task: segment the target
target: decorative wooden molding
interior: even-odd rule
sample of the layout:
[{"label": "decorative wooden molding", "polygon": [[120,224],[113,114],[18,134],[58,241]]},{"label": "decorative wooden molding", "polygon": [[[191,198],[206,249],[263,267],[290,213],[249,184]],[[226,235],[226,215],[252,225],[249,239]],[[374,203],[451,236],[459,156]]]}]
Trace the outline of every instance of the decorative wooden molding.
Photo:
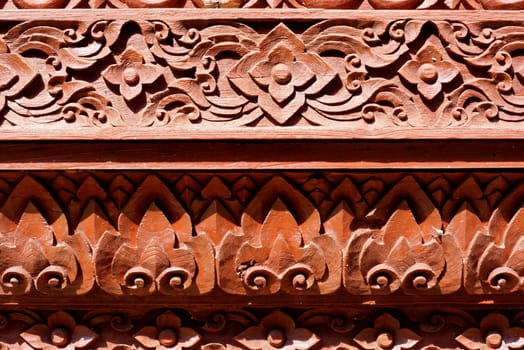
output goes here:
[{"label": "decorative wooden molding", "polygon": [[524,172],[524,27],[519,17],[524,9],[524,0],[5,0],[0,9],[0,349],[191,349],[213,350],[498,349],[524,349]]},{"label": "decorative wooden molding", "polygon": [[462,291],[471,295],[520,293],[523,289],[522,205],[524,190],[521,177],[510,174],[381,174],[365,175],[342,173],[261,174],[169,173],[150,174],[82,173],[74,175],[58,174],[13,175],[2,178],[0,221],[1,243],[0,294],[45,298],[54,295],[106,294],[120,296],[125,303],[125,296],[197,296],[216,293],[258,297],[266,295],[328,295],[336,293],[380,298],[389,295],[446,295]]},{"label": "decorative wooden molding", "polygon": [[70,8],[189,8],[220,8],[224,9],[239,8],[296,8],[300,9],[309,8],[336,9],[379,9],[383,10],[402,9],[455,9],[520,10],[524,9],[524,2],[520,0],[163,0],[159,1],[143,0],[48,0],[41,1],[32,0],[8,0],[1,5],[7,9],[17,8],[24,9],[47,9]]},{"label": "decorative wooden molding", "polygon": [[208,309],[195,312],[177,309],[159,309],[146,312],[130,310],[86,312],[77,310],[69,312],[57,311],[18,310],[2,314],[0,344],[7,349],[63,349],[89,348],[106,349],[171,349],[198,348],[207,350],[214,349],[332,349],[438,349],[461,348],[470,350],[477,349],[518,349],[524,346],[523,312],[519,310],[501,313],[490,309],[472,313],[459,309],[412,309],[405,313],[378,309],[373,310],[340,309],[335,311],[326,309],[280,310],[241,309],[224,311],[217,309]]},{"label": "decorative wooden molding", "polygon": [[[208,139],[239,133],[248,138],[253,134],[267,139],[282,138],[281,128],[294,126],[310,139],[320,133],[347,138],[376,138],[376,130],[402,138],[494,138],[494,132],[504,132],[506,137],[519,138],[524,134],[523,119],[522,37],[524,29],[511,13],[486,17],[482,24],[471,19],[468,11],[440,12],[415,14],[411,11],[388,14],[377,20],[375,11],[359,12],[356,19],[341,20],[337,11],[327,12],[320,18],[294,10],[278,12],[279,16],[293,16],[286,21],[274,20],[262,25],[256,22],[261,10],[209,11],[222,19],[219,23],[201,22],[199,11],[187,9],[168,15],[150,10],[139,20],[129,19],[131,13],[96,11],[80,20],[78,10],[64,11],[62,19],[42,22],[40,12],[11,11],[0,14],[6,26],[2,34],[1,68],[5,71],[1,94],[1,139],[20,139],[20,133],[47,138],[111,138],[137,134],[146,139],[198,137]],[[246,20],[230,20],[235,16],[243,16]]]}]

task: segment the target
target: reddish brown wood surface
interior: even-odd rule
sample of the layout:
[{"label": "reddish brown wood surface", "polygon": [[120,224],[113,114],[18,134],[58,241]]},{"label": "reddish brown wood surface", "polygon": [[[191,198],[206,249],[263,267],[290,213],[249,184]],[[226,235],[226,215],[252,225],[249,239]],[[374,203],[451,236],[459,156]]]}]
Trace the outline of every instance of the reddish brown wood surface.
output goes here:
[{"label": "reddish brown wood surface", "polygon": [[201,349],[205,350],[508,349],[524,349],[524,31],[521,0],[5,0],[0,6],[0,349]]},{"label": "reddish brown wood surface", "polygon": [[[522,62],[523,28],[514,11],[492,11],[439,10],[425,11],[401,10],[382,12],[378,19],[375,10],[360,11],[277,9],[248,9],[223,10],[180,9],[176,10],[142,9],[139,21],[132,9],[37,11],[4,10],[0,13],[2,44],[0,56],[5,78],[0,91],[1,101],[0,138],[5,140],[108,139],[205,139],[475,139],[522,138],[524,121]],[[218,22],[201,21],[203,13]]]}]

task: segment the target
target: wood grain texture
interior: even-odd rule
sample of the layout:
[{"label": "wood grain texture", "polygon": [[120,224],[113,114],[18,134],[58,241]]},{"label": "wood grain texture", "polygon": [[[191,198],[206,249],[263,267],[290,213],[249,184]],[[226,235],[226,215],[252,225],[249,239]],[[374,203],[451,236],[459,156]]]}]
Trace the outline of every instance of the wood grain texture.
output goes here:
[{"label": "wood grain texture", "polygon": [[272,141],[242,142],[238,141],[188,142],[132,141],[104,142],[89,141],[77,142],[1,142],[0,164],[4,170],[18,171],[39,170],[118,170],[126,171],[148,169],[153,170],[244,170],[248,171],[265,170],[324,170],[337,169],[343,171],[348,169],[369,170],[394,169],[428,170],[441,169],[445,171],[468,169],[505,169],[510,170],[524,166],[522,155],[524,151],[524,143],[518,140],[458,141],[387,141],[360,142],[324,141]]}]

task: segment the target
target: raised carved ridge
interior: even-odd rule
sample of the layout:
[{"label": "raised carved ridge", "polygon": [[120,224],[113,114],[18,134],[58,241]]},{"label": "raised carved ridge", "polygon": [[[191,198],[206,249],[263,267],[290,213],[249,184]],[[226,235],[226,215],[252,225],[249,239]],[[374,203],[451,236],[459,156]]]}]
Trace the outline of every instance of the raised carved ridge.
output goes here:
[{"label": "raised carved ridge", "polygon": [[237,8],[310,8],[339,9],[379,9],[383,10],[398,9],[455,9],[518,10],[524,9],[524,1],[520,0],[163,0],[159,1],[145,0],[9,0],[2,3],[3,7],[7,9],[15,8],[26,9],[88,8],[222,8],[226,9]]},{"label": "raised carved ridge", "polygon": [[500,295],[524,292],[523,243],[524,179],[518,174],[412,174],[373,174],[322,173],[310,174],[186,174],[169,172],[156,174],[84,173],[73,174],[34,173],[30,175],[4,173],[0,181],[0,294],[6,296],[75,296],[95,293],[122,297],[153,296],[175,297],[204,295],[215,292],[249,296],[280,295],[329,295],[334,293],[375,297],[394,295],[435,296],[464,292],[470,295]]},{"label": "raised carved ridge", "polygon": [[112,349],[203,349],[207,350],[242,349],[391,349],[518,349],[524,346],[524,312],[519,309],[506,312],[487,310],[480,312],[468,312],[458,309],[434,310],[429,308],[400,311],[340,309],[336,311],[324,309],[288,310],[272,309],[241,309],[225,311],[218,309],[177,309],[102,311],[46,311],[32,310],[6,311],[1,314],[0,346],[6,349],[72,349],[81,348]]},{"label": "raised carved ridge", "polygon": [[308,24],[305,30],[296,23],[275,22],[268,25],[227,21],[210,25],[204,22],[163,19],[138,21],[117,20],[81,21],[32,21],[11,23],[1,36],[0,67],[2,72],[0,128],[14,135],[21,130],[37,135],[48,129],[58,129],[62,135],[82,137],[84,130],[146,131],[156,135],[161,128],[163,137],[174,138],[190,130],[211,134],[222,133],[230,128],[261,129],[267,137],[283,126],[310,128],[312,138],[316,129],[328,128],[347,131],[347,135],[358,137],[363,131],[369,134],[376,130],[402,130],[411,137],[421,137],[435,129],[455,131],[457,137],[488,137],[493,129],[524,134],[524,84],[522,47],[524,30],[520,22],[513,22],[509,17],[504,21],[486,21],[481,24],[471,21],[411,19],[389,21],[347,20],[330,20]]}]

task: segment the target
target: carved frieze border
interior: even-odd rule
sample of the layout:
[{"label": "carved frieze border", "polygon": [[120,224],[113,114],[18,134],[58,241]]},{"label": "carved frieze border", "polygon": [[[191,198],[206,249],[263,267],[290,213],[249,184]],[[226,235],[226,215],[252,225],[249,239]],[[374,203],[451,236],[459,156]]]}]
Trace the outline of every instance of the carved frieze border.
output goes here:
[{"label": "carved frieze border", "polygon": [[223,311],[219,309],[184,310],[176,309],[154,309],[148,310],[53,311],[31,310],[7,311],[0,314],[0,346],[4,349],[74,349],[78,348],[115,349],[203,349],[207,350],[232,349],[371,349],[498,349],[517,349],[524,347],[524,314],[520,309],[509,312],[489,310],[470,312],[459,309],[438,310],[426,309],[398,310],[310,309],[264,309],[240,309]]},{"label": "carved frieze border", "polygon": [[[429,11],[418,14],[411,11],[390,11],[377,20],[375,11],[325,11],[321,17],[307,10],[275,10],[267,12],[251,10],[206,10],[217,22],[201,21],[202,10],[181,9],[177,11],[144,10],[140,20],[135,20],[132,10],[52,11],[43,16],[41,11],[7,11],[0,14],[3,24],[0,36],[0,67],[3,71],[0,89],[0,139],[120,138],[125,137],[152,139],[252,137],[261,138],[316,138],[320,136],[333,138],[497,138],[502,132],[505,137],[516,138],[524,136],[524,81],[522,48],[524,28],[511,12]],[[57,14],[56,20],[48,20],[49,13]],[[473,18],[483,12],[482,21]]]},{"label": "carved frieze border", "polygon": [[520,174],[504,173],[422,173],[418,174],[300,173],[145,173],[83,172],[69,174],[57,173],[3,173],[0,182],[0,291],[6,303],[32,297],[33,302],[60,295],[74,297],[69,303],[90,301],[81,295],[116,296],[115,303],[126,302],[136,297],[158,296],[173,304],[192,296],[234,295],[256,298],[237,300],[241,303],[268,295],[279,296],[366,296],[367,300],[387,300],[396,296],[414,296],[413,301],[433,300],[443,295],[469,295],[471,299],[462,302],[475,304],[479,296],[521,295],[524,290],[523,244],[524,179]]},{"label": "carved frieze border", "polygon": [[381,10],[404,9],[419,9],[423,10],[432,9],[453,9],[520,10],[524,9],[524,1],[520,0],[163,0],[159,1],[143,0],[45,0],[41,1],[33,0],[9,0],[2,2],[2,9],[28,9],[89,8],[93,9],[104,8],[221,8],[225,9],[240,8],[251,8],[255,9],[267,8],[271,9],[278,8],[294,8],[299,9],[310,8],[333,9],[377,9]]}]

